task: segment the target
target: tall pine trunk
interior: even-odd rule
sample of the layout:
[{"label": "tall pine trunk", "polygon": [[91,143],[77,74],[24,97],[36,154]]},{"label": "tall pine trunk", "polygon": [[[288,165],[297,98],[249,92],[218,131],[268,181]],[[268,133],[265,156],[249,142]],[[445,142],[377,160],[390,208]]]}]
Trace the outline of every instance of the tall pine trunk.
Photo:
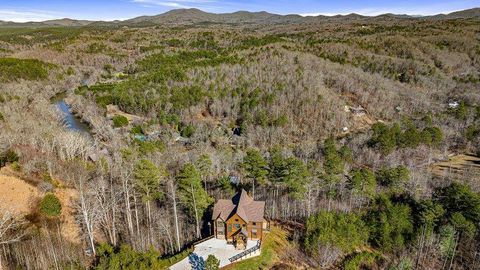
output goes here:
[{"label": "tall pine trunk", "polygon": [[177,251],[180,251],[181,248],[180,243],[180,235],[179,230],[178,215],[177,210],[176,195],[175,188],[173,182],[171,182],[171,191],[172,195],[171,195],[173,202],[174,219],[175,223],[176,242],[177,247]]},{"label": "tall pine trunk", "polygon": [[191,184],[191,192],[193,200],[194,210],[195,214],[196,226],[196,230],[197,238],[201,238],[200,227],[198,215],[198,211],[197,209],[195,195],[193,187],[193,184]]}]

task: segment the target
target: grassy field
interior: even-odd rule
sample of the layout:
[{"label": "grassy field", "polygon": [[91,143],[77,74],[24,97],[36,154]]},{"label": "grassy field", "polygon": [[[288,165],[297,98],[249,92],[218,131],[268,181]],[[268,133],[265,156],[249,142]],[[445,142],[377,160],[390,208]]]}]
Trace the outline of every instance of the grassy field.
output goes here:
[{"label": "grassy field", "polygon": [[265,234],[261,249],[261,255],[256,257],[239,262],[223,268],[224,269],[246,270],[265,269],[269,269],[274,265],[280,260],[279,253],[286,248],[289,244],[287,237],[287,233],[280,228],[276,227],[272,227],[271,232]]}]

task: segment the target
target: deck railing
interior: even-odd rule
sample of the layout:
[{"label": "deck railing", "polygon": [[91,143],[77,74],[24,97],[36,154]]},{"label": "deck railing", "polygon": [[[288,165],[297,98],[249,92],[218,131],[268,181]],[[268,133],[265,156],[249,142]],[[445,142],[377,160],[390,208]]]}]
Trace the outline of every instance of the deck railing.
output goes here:
[{"label": "deck railing", "polygon": [[261,240],[258,240],[256,245],[253,247],[244,251],[243,252],[236,255],[228,259],[232,263],[245,257],[255,252],[261,248]]}]

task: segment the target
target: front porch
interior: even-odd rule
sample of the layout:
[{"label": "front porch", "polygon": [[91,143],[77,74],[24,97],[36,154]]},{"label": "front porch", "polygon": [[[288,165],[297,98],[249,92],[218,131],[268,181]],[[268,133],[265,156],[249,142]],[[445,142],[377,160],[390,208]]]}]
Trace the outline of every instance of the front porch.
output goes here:
[{"label": "front porch", "polygon": [[[246,250],[236,250],[233,244],[228,244],[224,239],[219,239],[213,238],[203,242],[195,245],[193,253],[195,253],[199,256],[206,260],[209,255],[213,255],[220,260],[220,267],[223,267],[231,263],[229,259],[245,251]],[[171,270],[187,270],[192,269],[187,256],[185,259],[170,267]],[[246,249],[250,249],[257,245],[257,241],[253,240],[247,240],[247,244]],[[260,255],[260,250],[259,250],[247,256],[247,258],[254,257]]]}]

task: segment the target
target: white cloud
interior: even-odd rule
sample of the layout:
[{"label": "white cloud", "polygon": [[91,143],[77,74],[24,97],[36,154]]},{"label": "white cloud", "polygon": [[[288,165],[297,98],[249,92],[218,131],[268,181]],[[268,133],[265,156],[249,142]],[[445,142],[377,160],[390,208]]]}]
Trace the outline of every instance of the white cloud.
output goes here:
[{"label": "white cloud", "polygon": [[162,6],[176,8],[188,8],[199,7],[208,4],[214,3],[217,1],[215,0],[164,0],[132,0],[132,2],[137,3],[144,5],[149,5]]},{"label": "white cloud", "polygon": [[0,9],[0,20],[5,21],[21,22],[38,21],[42,21],[60,18],[62,17],[57,14],[53,14],[52,12],[39,10],[16,10],[4,9]]}]

